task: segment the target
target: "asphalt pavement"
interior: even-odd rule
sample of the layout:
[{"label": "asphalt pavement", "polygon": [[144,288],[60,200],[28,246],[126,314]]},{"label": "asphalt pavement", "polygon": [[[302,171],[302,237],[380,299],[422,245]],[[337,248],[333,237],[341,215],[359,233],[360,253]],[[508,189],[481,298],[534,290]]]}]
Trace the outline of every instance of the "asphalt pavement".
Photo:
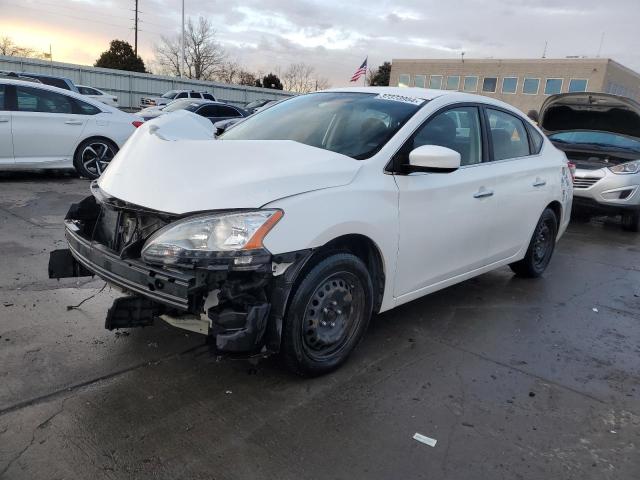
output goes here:
[{"label": "asphalt pavement", "polygon": [[[64,246],[62,220],[70,204],[88,195],[88,182],[66,174],[2,174],[0,184],[0,480],[43,479],[476,479],[640,479],[640,235],[622,231],[614,219],[570,224],[543,279],[518,280],[507,267],[431,295],[374,318],[364,341],[345,366],[333,374],[311,380],[298,378],[281,369],[275,358],[253,362],[214,358],[199,336],[159,323],[151,327],[111,333],[103,328],[106,311],[117,294],[98,279],[47,279],[48,253]],[[433,447],[413,439],[415,432],[436,440]]]}]

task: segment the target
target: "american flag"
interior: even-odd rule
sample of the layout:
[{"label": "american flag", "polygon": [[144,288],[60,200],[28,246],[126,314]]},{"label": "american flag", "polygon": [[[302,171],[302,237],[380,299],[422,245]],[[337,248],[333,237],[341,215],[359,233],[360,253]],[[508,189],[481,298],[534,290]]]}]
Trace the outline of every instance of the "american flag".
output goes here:
[{"label": "american flag", "polygon": [[366,74],[367,68],[367,61],[368,57],[365,59],[361,65],[355,72],[351,78],[350,82],[354,82],[358,81],[361,76]]}]

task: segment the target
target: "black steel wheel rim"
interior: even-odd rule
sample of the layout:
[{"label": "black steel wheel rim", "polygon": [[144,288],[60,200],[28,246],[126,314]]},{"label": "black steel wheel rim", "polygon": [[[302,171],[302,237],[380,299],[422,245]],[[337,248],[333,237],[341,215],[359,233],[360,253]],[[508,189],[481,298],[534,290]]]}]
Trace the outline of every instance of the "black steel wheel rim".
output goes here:
[{"label": "black steel wheel rim", "polygon": [[81,160],[84,167],[89,173],[97,177],[101,175],[115,155],[115,153],[107,143],[103,142],[92,142],[83,149],[81,156]]},{"label": "black steel wheel rim", "polygon": [[533,263],[536,268],[543,268],[547,263],[551,255],[554,241],[553,234],[553,230],[549,223],[545,221],[540,225],[536,231],[533,247]]},{"label": "black steel wheel rim", "polygon": [[302,332],[302,345],[306,355],[315,360],[325,360],[339,353],[358,332],[365,306],[365,292],[361,282],[357,276],[349,272],[339,272],[330,275],[320,282],[308,301],[303,318]]}]

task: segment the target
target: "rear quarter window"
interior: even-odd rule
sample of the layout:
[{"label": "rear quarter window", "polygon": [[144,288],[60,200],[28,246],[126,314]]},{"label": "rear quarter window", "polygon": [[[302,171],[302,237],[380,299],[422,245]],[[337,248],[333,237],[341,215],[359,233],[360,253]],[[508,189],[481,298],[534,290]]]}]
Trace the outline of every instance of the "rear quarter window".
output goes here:
[{"label": "rear quarter window", "polygon": [[85,115],[95,115],[101,113],[101,110],[94,106],[85,102],[75,99],[74,111],[73,113]]},{"label": "rear quarter window", "polygon": [[532,145],[532,154],[539,154],[542,148],[544,141],[542,134],[537,130],[529,125],[529,134],[531,139]]}]

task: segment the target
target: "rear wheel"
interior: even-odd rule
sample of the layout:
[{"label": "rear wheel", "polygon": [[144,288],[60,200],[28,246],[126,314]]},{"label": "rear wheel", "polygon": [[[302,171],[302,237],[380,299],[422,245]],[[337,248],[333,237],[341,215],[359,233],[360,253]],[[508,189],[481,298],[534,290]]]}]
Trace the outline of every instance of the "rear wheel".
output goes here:
[{"label": "rear wheel", "polygon": [[339,253],[325,258],[312,268],[299,283],[284,320],[282,339],[281,356],[287,368],[301,375],[314,376],[330,372],[345,362],[349,355],[358,344],[367,328],[372,312],[373,287],[370,276],[363,262],[353,254]]},{"label": "rear wheel", "polygon": [[522,277],[535,278],[541,276],[550,262],[555,246],[557,234],[558,223],[556,215],[552,209],[547,208],[541,216],[535,229],[525,256],[521,261],[510,264],[510,267],[515,274]]},{"label": "rear wheel", "polygon": [[627,212],[623,213],[622,218],[622,228],[627,231],[636,232],[640,232],[640,212],[636,211],[637,212]]},{"label": "rear wheel", "polygon": [[118,147],[112,142],[105,139],[96,138],[94,139],[88,139],[81,143],[76,152],[74,158],[74,166],[79,175],[86,178],[93,179],[98,178],[107,167],[110,162],[118,151]]}]

